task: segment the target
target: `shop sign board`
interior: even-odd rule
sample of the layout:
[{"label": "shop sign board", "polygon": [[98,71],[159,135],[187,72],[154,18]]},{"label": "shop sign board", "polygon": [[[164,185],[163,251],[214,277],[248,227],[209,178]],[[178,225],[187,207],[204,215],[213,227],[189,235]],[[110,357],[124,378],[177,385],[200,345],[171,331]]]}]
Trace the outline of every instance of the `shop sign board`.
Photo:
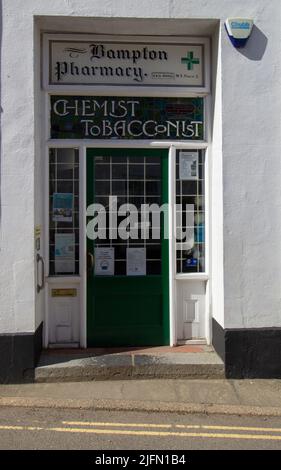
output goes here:
[{"label": "shop sign board", "polygon": [[189,140],[196,141],[204,139],[204,113],[203,98],[199,97],[189,98],[129,97],[103,96],[87,96],[51,95],[50,100],[50,118],[51,126],[50,135],[51,139],[142,139]]},{"label": "shop sign board", "polygon": [[172,40],[168,38],[159,39],[151,38],[146,41],[142,38],[130,40],[121,40],[117,42],[107,37],[92,36],[88,38],[78,38],[60,35],[45,37],[47,43],[45,50],[48,55],[48,85],[56,86],[67,85],[105,85],[163,87],[178,87],[207,88],[206,69],[209,53],[209,43],[207,38],[176,38]]}]

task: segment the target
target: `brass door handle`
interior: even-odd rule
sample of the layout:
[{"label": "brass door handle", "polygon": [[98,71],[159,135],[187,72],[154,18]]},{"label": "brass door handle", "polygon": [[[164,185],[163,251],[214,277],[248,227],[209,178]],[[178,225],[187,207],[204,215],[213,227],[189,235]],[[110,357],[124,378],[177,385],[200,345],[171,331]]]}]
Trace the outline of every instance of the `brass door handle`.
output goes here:
[{"label": "brass door handle", "polygon": [[87,253],[87,270],[88,278],[92,273],[92,272],[94,265],[94,255],[92,253],[88,252]]}]

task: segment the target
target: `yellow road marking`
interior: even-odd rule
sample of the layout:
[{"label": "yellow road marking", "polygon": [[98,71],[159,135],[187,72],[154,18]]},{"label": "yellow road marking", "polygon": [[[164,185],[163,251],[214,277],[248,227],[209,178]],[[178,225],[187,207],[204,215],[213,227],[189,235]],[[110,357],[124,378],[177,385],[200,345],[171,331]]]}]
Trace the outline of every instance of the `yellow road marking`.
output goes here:
[{"label": "yellow road marking", "polygon": [[[237,430],[246,431],[267,432],[276,432],[281,433],[281,428],[258,427],[238,426],[233,426],[213,425],[198,425],[200,426],[195,425],[194,427],[198,428],[202,429],[219,430]],[[176,428],[182,428],[180,429],[187,428],[191,428],[194,426],[190,425],[175,425]]]},{"label": "yellow road marking", "polygon": [[123,423],[97,422],[75,421],[62,421],[62,424],[76,426],[90,426],[113,427],[131,427],[154,428],[164,428],[169,429],[173,428],[186,429],[198,429],[221,430],[228,430],[232,431],[234,430],[241,431],[272,432],[276,432],[281,433],[281,428],[256,427],[252,427],[215,425],[191,425],[169,424],[162,424],[140,423]]},{"label": "yellow road marking", "polygon": [[139,423],[119,423],[113,422],[115,423],[103,422],[88,422],[82,421],[84,422],[78,421],[62,421],[62,424],[78,426],[82,425],[87,426],[101,426],[108,427],[106,426],[113,427],[139,427],[146,428],[144,427],[151,428],[163,428],[170,429],[174,426],[171,424],[161,424]]},{"label": "yellow road marking", "polygon": [[0,425],[0,430],[13,430],[34,431],[61,432],[66,433],[97,434],[112,435],[143,436],[166,437],[184,437],[201,438],[224,439],[263,440],[281,440],[281,436],[256,434],[255,435],[247,434],[243,434],[203,433],[181,432],[149,431],[118,430],[101,429],[81,428],[47,427],[47,428],[30,426],[18,426]]},{"label": "yellow road marking", "polygon": [[29,426],[11,425],[0,425],[0,430],[25,430],[36,431],[43,430],[46,428],[41,427]]}]

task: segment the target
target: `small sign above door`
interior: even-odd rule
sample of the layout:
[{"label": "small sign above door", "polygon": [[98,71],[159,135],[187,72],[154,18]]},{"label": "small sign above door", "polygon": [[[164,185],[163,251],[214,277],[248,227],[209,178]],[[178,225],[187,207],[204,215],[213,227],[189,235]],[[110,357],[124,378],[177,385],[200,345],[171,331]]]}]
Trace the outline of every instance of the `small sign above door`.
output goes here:
[{"label": "small sign above door", "polygon": [[195,88],[199,91],[208,91],[208,82],[207,71],[209,59],[209,42],[207,38],[149,38],[137,37],[117,40],[111,37],[87,36],[45,35],[45,45],[44,50],[48,57],[48,72],[46,68],[45,73],[48,77],[48,84],[45,79],[46,86],[64,85],[99,85],[107,85],[130,86]]}]

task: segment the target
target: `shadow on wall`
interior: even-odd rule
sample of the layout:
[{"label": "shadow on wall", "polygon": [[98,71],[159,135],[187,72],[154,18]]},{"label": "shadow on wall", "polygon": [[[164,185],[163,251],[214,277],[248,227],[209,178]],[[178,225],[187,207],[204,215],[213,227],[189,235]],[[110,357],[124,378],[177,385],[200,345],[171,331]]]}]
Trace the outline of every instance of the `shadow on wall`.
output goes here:
[{"label": "shadow on wall", "polygon": [[261,60],[265,52],[267,45],[268,39],[264,34],[257,26],[253,25],[253,27],[251,35],[247,42],[246,47],[236,49],[243,55],[250,60],[257,61]]}]

